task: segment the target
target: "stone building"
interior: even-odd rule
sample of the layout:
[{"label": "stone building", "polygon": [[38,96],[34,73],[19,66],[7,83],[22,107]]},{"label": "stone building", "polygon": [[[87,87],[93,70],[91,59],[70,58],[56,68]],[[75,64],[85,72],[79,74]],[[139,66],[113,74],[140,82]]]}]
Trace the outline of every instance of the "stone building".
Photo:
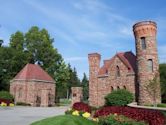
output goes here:
[{"label": "stone building", "polygon": [[[151,21],[142,21],[144,22],[139,22],[134,25],[133,28],[134,35],[135,37],[136,55],[135,55],[130,51],[126,52],[122,52],[116,53],[112,58],[103,61],[103,66],[100,67],[100,62],[101,58],[100,54],[96,53],[92,53],[88,55],[89,63],[89,104],[92,106],[96,106],[96,107],[104,105],[105,101],[104,98],[107,94],[112,92],[113,90],[120,89],[126,89],[131,92],[135,95],[135,101],[136,101],[141,105],[148,104],[152,104],[153,102],[152,96],[150,95],[149,94],[145,88],[149,81],[153,79],[157,73],[159,78],[159,71],[158,57],[156,41],[157,27],[156,23]],[[160,89],[160,85],[158,85],[159,87],[157,94],[157,98],[156,102],[161,103]]]},{"label": "stone building", "polygon": [[39,65],[33,64],[28,64],[11,80],[10,87],[10,92],[15,98],[15,102],[22,102],[30,104],[33,106],[52,106],[54,105],[55,93],[55,82]]}]

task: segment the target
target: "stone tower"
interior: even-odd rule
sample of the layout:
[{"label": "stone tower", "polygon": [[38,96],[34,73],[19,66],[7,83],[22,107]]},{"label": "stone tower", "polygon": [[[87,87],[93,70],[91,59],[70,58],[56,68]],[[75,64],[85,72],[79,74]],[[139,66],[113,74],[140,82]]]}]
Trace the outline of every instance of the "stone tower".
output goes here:
[{"label": "stone tower", "polygon": [[[137,75],[138,93],[138,103],[141,105],[149,104],[153,104],[153,97],[147,91],[146,87],[149,82],[149,80],[152,80],[156,74],[159,79],[159,68],[158,59],[156,35],[157,33],[157,25],[155,22],[151,21],[143,21],[137,23],[133,26],[133,30],[135,38],[136,50],[137,71]],[[157,98],[156,103],[161,103],[160,85],[158,85]]]},{"label": "stone tower", "polygon": [[98,104],[98,83],[97,79],[98,80],[97,78],[100,67],[100,61],[101,57],[100,54],[96,53],[93,53],[88,55],[89,63],[89,101],[91,106],[96,106],[97,108]]}]

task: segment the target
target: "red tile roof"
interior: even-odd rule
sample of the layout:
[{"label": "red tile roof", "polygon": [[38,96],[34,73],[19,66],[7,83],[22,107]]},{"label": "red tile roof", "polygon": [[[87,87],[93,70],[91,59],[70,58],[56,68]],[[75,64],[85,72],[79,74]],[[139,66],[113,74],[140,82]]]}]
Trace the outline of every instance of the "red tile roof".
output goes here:
[{"label": "red tile roof", "polygon": [[51,78],[52,77],[48,75],[48,73],[43,70],[39,65],[33,64],[27,64],[14,78],[13,80],[42,80],[50,82],[54,82],[55,81]]},{"label": "red tile roof", "polygon": [[130,51],[128,52],[124,52],[118,53],[113,57],[109,60],[104,60],[104,64],[100,69],[98,74],[101,75],[103,75],[107,73],[108,72],[108,68],[110,67],[113,62],[115,58],[116,57],[117,57],[128,67],[129,71],[134,72],[136,72],[136,56]]}]

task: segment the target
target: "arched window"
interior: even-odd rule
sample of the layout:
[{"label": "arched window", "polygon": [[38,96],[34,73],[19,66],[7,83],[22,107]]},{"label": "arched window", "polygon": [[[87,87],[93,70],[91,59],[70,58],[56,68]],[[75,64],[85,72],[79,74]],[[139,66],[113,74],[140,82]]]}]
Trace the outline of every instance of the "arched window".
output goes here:
[{"label": "arched window", "polygon": [[108,69],[106,69],[106,74],[108,74]]},{"label": "arched window", "polygon": [[143,50],[147,49],[146,48],[146,44],[145,37],[141,37],[141,45]]},{"label": "arched window", "polygon": [[119,85],[118,87],[117,85],[117,89],[120,89]]},{"label": "arched window", "polygon": [[111,86],[111,93],[114,89],[113,86]]},{"label": "arched window", "polygon": [[124,86],[123,87],[126,91],[126,86]]},{"label": "arched window", "polygon": [[116,68],[116,76],[119,77],[120,77],[120,70],[118,65]]},{"label": "arched window", "polygon": [[152,59],[148,59],[148,70],[149,72],[153,72],[153,60]]}]

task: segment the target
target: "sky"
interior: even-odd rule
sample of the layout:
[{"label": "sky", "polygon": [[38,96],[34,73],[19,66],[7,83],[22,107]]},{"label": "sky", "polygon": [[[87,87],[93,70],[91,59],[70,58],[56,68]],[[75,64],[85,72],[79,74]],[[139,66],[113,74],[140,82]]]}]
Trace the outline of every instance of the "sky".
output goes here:
[{"label": "sky", "polygon": [[82,79],[83,73],[89,74],[88,54],[96,52],[101,54],[101,66],[102,64],[102,60],[109,59],[113,56],[118,52],[131,51],[135,54],[135,41],[132,29],[132,26],[137,22],[147,20],[151,20],[156,22],[158,27],[158,32],[157,36],[158,46],[159,59],[160,63],[166,62],[166,0],[0,0],[0,39],[4,39],[4,45],[8,47],[10,36],[17,31],[27,32],[30,27],[35,26],[42,28],[46,28],[51,36],[55,40],[53,44],[54,46],[63,57],[66,63],[70,63],[72,67],[76,67],[79,78]]}]

